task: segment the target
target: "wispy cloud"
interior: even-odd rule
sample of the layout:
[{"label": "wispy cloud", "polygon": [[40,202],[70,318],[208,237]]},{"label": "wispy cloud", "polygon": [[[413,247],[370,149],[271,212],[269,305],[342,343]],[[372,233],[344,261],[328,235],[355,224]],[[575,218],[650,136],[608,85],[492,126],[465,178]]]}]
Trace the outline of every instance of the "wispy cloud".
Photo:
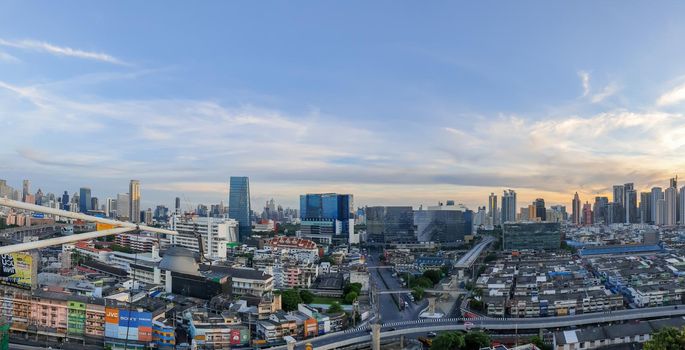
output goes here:
[{"label": "wispy cloud", "polygon": [[21,61],[17,58],[5,52],[1,51],[0,52],[0,62],[11,63],[17,63]]},{"label": "wispy cloud", "polygon": [[581,84],[583,89],[583,93],[582,96],[584,97],[588,95],[590,91],[590,73],[585,71],[580,70],[582,71],[578,71],[578,75],[581,80]]},{"label": "wispy cloud", "polygon": [[612,96],[618,92],[619,88],[615,83],[610,83],[610,84],[606,86],[599,92],[591,96],[591,102],[596,103],[597,103],[601,102],[607,98]]},{"label": "wispy cloud", "polygon": [[671,105],[678,104],[685,100],[685,84],[681,84],[664,93],[658,98],[656,102],[658,106],[667,106]]},{"label": "wispy cloud", "polygon": [[0,39],[0,46],[10,47],[12,48],[42,52],[58,56],[64,56],[96,61],[120,65],[129,65],[128,63],[106,53],[81,50],[65,46],[60,46],[42,41],[32,40],[27,39],[21,40],[12,40]]}]

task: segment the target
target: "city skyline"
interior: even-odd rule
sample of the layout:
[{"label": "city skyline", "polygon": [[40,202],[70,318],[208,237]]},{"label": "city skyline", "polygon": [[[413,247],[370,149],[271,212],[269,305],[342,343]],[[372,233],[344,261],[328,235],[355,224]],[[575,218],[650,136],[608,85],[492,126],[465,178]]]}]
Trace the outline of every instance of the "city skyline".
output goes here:
[{"label": "city skyline", "polygon": [[[0,123],[4,149],[0,154],[2,177],[15,184],[25,178],[57,190],[85,185],[113,195],[122,191],[122,184],[134,177],[144,183],[145,201],[170,203],[176,195],[198,202],[216,202],[225,196],[225,185],[231,173],[250,176],[255,204],[273,197],[294,208],[298,194],[309,192],[354,193],[359,205],[429,205],[449,198],[476,208],[490,192],[516,188],[519,202],[529,202],[540,196],[550,204],[569,204],[568,195],[578,191],[582,199],[610,193],[612,185],[632,181],[648,188],[660,184],[685,167],[682,157],[685,117],[683,113],[685,64],[679,60],[685,49],[670,43],[685,32],[685,27],[672,6],[628,5],[618,11],[626,16],[604,16],[616,10],[611,4],[595,4],[592,11],[569,4],[542,4],[492,11],[492,4],[435,5],[418,9],[402,4],[381,28],[375,19],[388,8],[372,3],[362,15],[352,3],[335,9],[357,20],[354,27],[323,4],[312,5],[302,21],[280,15],[292,10],[278,6],[268,10],[211,2],[195,7],[202,24],[181,29],[174,26],[186,13],[175,8],[155,22],[134,21],[124,30],[121,25],[130,13],[124,5],[108,4],[100,7],[47,5],[38,12],[28,3],[0,4]],[[158,8],[153,4],[143,4],[136,15],[148,19]],[[248,19],[259,13],[269,18],[269,26],[256,26]],[[630,15],[648,12],[654,15],[639,22],[629,20]],[[407,29],[403,23],[417,23],[416,29]]]}]

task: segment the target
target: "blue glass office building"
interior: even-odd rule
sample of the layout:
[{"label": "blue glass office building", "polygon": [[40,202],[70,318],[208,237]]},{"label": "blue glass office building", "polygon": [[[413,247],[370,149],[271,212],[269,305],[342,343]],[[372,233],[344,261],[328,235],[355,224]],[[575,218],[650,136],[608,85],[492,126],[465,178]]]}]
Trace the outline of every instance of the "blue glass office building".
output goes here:
[{"label": "blue glass office building", "polygon": [[251,211],[250,204],[249,177],[231,177],[229,187],[229,218],[237,220],[239,224],[238,234],[240,242],[244,242],[247,238],[251,236],[251,220],[250,215]]},{"label": "blue glass office building", "polygon": [[351,237],[354,233],[354,219],[353,196],[349,194],[326,193],[324,194],[308,194],[300,196],[300,208],[301,228],[303,235],[320,243],[330,244],[333,243],[349,243]]},{"label": "blue glass office building", "polygon": [[86,213],[90,210],[92,209],[91,206],[91,189],[89,188],[80,188],[79,199],[79,211],[82,213]]}]

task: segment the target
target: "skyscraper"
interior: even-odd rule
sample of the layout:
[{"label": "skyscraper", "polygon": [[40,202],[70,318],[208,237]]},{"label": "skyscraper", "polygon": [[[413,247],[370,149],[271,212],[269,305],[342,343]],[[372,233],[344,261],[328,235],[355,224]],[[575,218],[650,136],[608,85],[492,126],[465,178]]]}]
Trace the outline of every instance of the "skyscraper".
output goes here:
[{"label": "skyscraper", "polygon": [[178,216],[179,215],[181,211],[180,209],[180,205],[181,201],[179,197],[176,197],[175,200],[175,212]]},{"label": "skyscraper", "polygon": [[91,210],[100,210],[99,205],[99,201],[97,197],[91,197],[90,211]]},{"label": "skyscraper", "polygon": [[510,189],[504,191],[502,196],[501,223],[512,222],[516,222],[516,193],[514,190]]},{"label": "skyscraper", "polygon": [[578,193],[576,192],[572,201],[572,223],[575,225],[580,225],[581,221],[581,202]]},{"label": "skyscraper", "polygon": [[140,185],[140,180],[131,180],[129,187],[129,221],[136,223],[140,223],[141,221],[140,198],[141,200]]},{"label": "skyscraper", "polygon": [[599,196],[595,197],[595,201],[593,209],[593,223],[609,223],[607,216],[607,206],[609,202],[608,197]]},{"label": "skyscraper", "polygon": [[26,202],[26,198],[30,195],[30,180],[26,179],[22,181],[22,201]]},{"label": "skyscraper", "polygon": [[540,221],[544,222],[547,220],[545,203],[543,198],[537,198],[534,203],[535,207],[535,214],[537,218],[540,218]]},{"label": "skyscraper", "polygon": [[676,189],[676,224],[680,223],[682,219],[684,218],[680,216],[680,194],[678,191],[677,182],[678,184],[677,174],[675,177],[670,179],[670,187],[671,187]]},{"label": "skyscraper", "polygon": [[625,195],[624,203],[624,215],[625,223],[638,223],[639,221],[637,202],[637,192],[634,190],[633,183],[629,183],[624,185],[624,197]]},{"label": "skyscraper", "polygon": [[640,192],[640,208],[639,206],[640,213],[640,223],[648,223],[653,222],[652,217],[652,209],[651,192]]},{"label": "skyscraper", "polygon": [[91,190],[90,188],[82,187],[79,191],[79,211],[82,213],[87,213],[90,209],[91,211]]},{"label": "skyscraper", "polygon": [[498,224],[497,214],[498,210],[497,196],[493,193],[492,192],[488,199],[488,224],[492,226],[494,226]]},{"label": "skyscraper", "polygon": [[127,194],[119,194],[117,195],[116,206],[117,218],[121,220],[126,220],[130,219],[129,217],[130,213],[129,200],[129,195]]},{"label": "skyscraper", "polygon": [[250,202],[249,177],[235,177],[230,177],[229,190],[229,218],[237,220],[239,224],[238,233],[239,241],[243,242],[251,236],[252,229],[251,222],[251,206]]},{"label": "skyscraper", "polygon": [[60,209],[69,211],[69,195],[67,191],[64,191],[63,195],[62,196],[61,207]]},{"label": "skyscraper", "polygon": [[668,187],[665,192],[665,218],[664,225],[671,226],[676,225],[677,207],[677,190],[673,187]]},{"label": "skyscraper", "polygon": [[665,200],[664,198],[661,198],[656,201],[655,210],[655,224],[658,225],[664,225],[666,220],[665,217],[666,217],[665,213],[666,209]]},{"label": "skyscraper", "polygon": [[685,226],[685,186],[684,186],[680,188],[678,199],[679,203],[679,207],[678,207],[680,215],[679,214],[680,219],[679,223],[681,226]]},{"label": "skyscraper", "polygon": [[657,223],[657,222],[659,218],[657,214],[657,201],[664,198],[664,195],[661,187],[653,187],[651,190],[651,199],[650,204],[652,205],[651,210],[652,211],[651,220],[653,223]]},{"label": "skyscraper", "polygon": [[592,205],[588,202],[586,202],[583,206],[582,213],[583,211],[583,219],[582,221],[583,225],[587,226],[591,226],[593,224]]}]

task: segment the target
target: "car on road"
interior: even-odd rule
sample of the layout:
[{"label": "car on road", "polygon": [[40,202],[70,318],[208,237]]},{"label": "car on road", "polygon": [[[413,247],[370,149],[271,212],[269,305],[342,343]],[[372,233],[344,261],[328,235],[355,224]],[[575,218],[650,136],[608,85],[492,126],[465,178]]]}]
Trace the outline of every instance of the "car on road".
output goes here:
[{"label": "car on road", "polygon": [[436,337],[437,335],[437,333],[435,332],[428,332],[427,335],[429,337]]},{"label": "car on road", "polygon": [[390,331],[394,331],[397,330],[396,327],[392,327],[388,330]]},{"label": "car on road", "polygon": [[467,329],[467,330],[472,328],[473,326],[474,328],[474,324],[471,322],[464,322],[465,329]]}]

